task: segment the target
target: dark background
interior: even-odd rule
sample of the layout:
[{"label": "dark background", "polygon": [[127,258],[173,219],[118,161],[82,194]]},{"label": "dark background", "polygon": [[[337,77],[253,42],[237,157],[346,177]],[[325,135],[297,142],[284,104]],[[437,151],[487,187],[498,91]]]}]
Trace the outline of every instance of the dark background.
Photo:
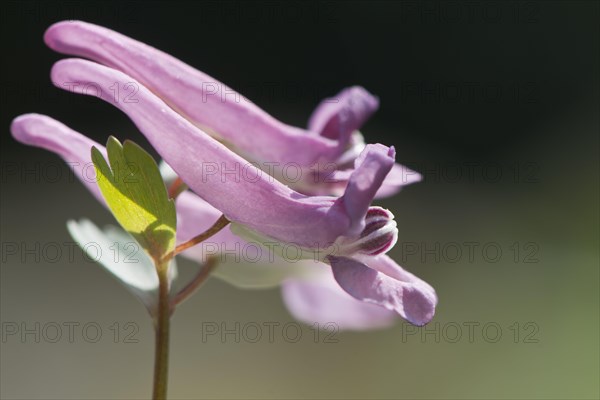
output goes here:
[{"label": "dark background", "polygon": [[[598,263],[599,3],[594,1],[338,2],[51,2],[7,1],[2,7],[1,157],[3,169],[1,187],[2,242],[41,243],[70,240],[64,226],[66,219],[87,217],[102,225],[112,219],[77,183],[62,178],[55,181],[44,175],[45,164],[60,165],[57,156],[16,143],[7,130],[12,118],[27,111],[47,114],[103,143],[110,134],[146,143],[126,117],[104,102],[54,89],[48,77],[51,64],[62,57],[45,47],[41,36],[51,23],[65,19],[81,19],[105,26],[166,51],[234,88],[282,121],[303,127],[316,103],[347,86],[359,84],[380,97],[381,108],[362,130],[367,140],[396,146],[398,160],[421,172],[426,180],[381,203],[395,212],[400,227],[400,242],[390,255],[435,287],[441,300],[434,323],[441,323],[442,338],[413,336],[401,340],[406,325],[369,333],[340,333],[338,344],[275,344],[197,343],[200,318],[222,321],[291,321],[275,291],[242,292],[214,279],[176,314],[171,389],[174,398],[220,397],[594,398],[598,398]],[[107,326],[116,321],[136,321],[140,327],[140,344],[39,343],[10,339],[2,343],[1,378],[2,398],[136,398],[148,396],[151,355],[151,329],[142,308],[95,265],[78,260],[53,264],[28,257],[3,256],[1,274],[2,322],[100,321]],[[477,336],[472,344],[464,337],[456,344],[444,337],[443,326],[470,321],[498,323],[504,330],[503,339],[494,344]],[[504,254],[494,261],[478,250],[472,259],[443,253],[449,243],[494,243]],[[512,324],[519,323],[521,334],[527,322],[537,325],[536,342],[513,340]],[[417,244],[419,254],[407,254],[401,243]],[[439,246],[433,255],[422,250]]]}]

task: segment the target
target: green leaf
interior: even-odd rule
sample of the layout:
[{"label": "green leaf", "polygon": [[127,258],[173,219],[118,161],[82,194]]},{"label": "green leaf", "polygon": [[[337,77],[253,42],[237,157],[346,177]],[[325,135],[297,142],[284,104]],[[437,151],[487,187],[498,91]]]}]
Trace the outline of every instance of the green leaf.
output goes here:
[{"label": "green leaf", "polygon": [[123,145],[115,138],[111,136],[107,143],[107,152],[110,166],[97,148],[92,147],[92,160],[96,168],[98,185],[110,209],[120,225],[136,239],[141,247],[145,249],[158,265],[165,255],[173,251],[175,247],[176,217],[175,206],[173,200],[168,198],[166,187],[162,179],[157,165],[153,158],[138,145],[130,141],[125,141]]}]

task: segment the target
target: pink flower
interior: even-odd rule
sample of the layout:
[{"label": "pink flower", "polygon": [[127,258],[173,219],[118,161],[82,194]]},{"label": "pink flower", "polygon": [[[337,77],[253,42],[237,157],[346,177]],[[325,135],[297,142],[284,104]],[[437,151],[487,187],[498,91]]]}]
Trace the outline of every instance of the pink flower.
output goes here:
[{"label": "pink flower", "polygon": [[[47,31],[46,40],[54,49],[95,59],[116,69],[82,59],[68,59],[57,62],[52,69],[52,81],[57,87],[97,97],[114,105],[128,115],[160,155],[195,193],[185,192],[177,200],[178,242],[186,241],[207,227],[222,213],[233,223],[210,240],[225,245],[253,242],[269,249],[262,254],[259,265],[278,263],[295,271],[285,260],[280,248],[293,245],[299,250],[301,277],[283,274],[284,300],[296,318],[310,323],[336,321],[344,328],[360,329],[388,325],[395,312],[417,326],[426,324],[434,315],[437,299],[434,288],[403,269],[385,254],[397,241],[397,228],[391,212],[370,205],[375,196],[395,192],[402,185],[395,181],[400,167],[394,161],[395,149],[380,144],[363,145],[355,132],[377,107],[377,100],[362,88],[351,88],[342,92],[336,102],[322,102],[311,118],[309,132],[282,124],[251,103],[208,100],[203,83],[217,82],[169,56],[138,42],[97,26],[78,22],[56,24]],[[11,127],[13,135],[19,141],[54,151],[68,162],[89,163],[91,146],[102,147],[48,117],[28,113],[14,120]],[[235,152],[231,147],[260,160],[297,163],[305,169],[335,160],[334,184],[301,186],[299,192],[275,179]],[[188,250],[186,255],[202,261],[209,255],[206,246]],[[204,129],[214,131],[231,143],[229,148],[207,134]],[[96,183],[83,179],[83,183],[103,202]],[[112,90],[115,84],[136,89],[133,99],[130,92]],[[337,197],[318,195],[336,193]],[[271,252],[281,257],[273,259]]]},{"label": "pink flower", "polygon": [[[121,71],[134,78],[148,88],[182,116],[208,133],[231,145],[248,159],[278,171],[274,175],[296,190],[306,194],[330,194],[341,195],[354,167],[354,161],[365,147],[362,135],[357,131],[379,107],[379,100],[361,87],[356,86],[345,89],[335,96],[322,102],[315,110],[309,121],[308,130],[297,128],[280,122],[232,89],[222,83],[175,58],[154,48],[113,31],[99,26],[79,21],[68,21],[54,24],[46,31],[45,40],[49,47],[59,52],[87,58]],[[382,197],[394,194],[403,186],[421,180],[420,174],[395,163],[382,184],[376,196]],[[287,179],[280,169],[292,163],[303,169],[302,179]]]},{"label": "pink flower", "polygon": [[[250,263],[233,262],[218,268],[217,275],[222,267],[227,269],[225,279],[246,287],[271,286],[273,282],[263,282],[276,272],[279,277],[275,283],[282,281],[283,297],[288,308],[296,318],[309,324],[318,323],[322,326],[332,322],[342,329],[366,329],[387,326],[393,322],[395,313],[383,307],[356,299],[343,290],[323,263],[310,260],[290,263],[265,251],[260,253],[260,258]],[[91,165],[90,148],[94,146],[104,153],[105,147],[49,117],[37,114],[25,114],[15,119],[11,126],[13,137],[22,143],[46,149],[57,154],[73,168],[74,173],[99,202],[106,206],[93,175],[86,171]],[[183,243],[207,228],[220,216],[220,212],[190,191],[180,194],[176,203],[178,219],[177,242]],[[227,227],[211,238],[210,242],[187,250],[181,255],[203,263],[209,255],[218,255],[214,250],[243,248],[247,243],[235,235]],[[151,309],[151,299],[135,284],[136,280],[123,275],[127,272],[121,265],[119,270],[110,271],[130,286],[146,305]],[[404,270],[402,279],[421,285],[426,285]],[[379,263],[393,262],[386,256],[380,256]],[[129,269],[139,269],[138,265],[127,265]],[[242,274],[251,277],[239,279]],[[227,262],[223,255],[221,262]],[[426,292],[434,292],[429,287]],[[152,286],[150,281],[146,286]],[[344,277],[343,270],[340,276]]]}]

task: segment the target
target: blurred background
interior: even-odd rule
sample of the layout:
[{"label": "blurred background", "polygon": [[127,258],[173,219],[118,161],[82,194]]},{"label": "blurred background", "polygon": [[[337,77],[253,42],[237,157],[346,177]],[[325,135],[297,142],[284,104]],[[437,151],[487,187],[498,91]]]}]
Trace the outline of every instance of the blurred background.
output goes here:
[{"label": "blurred background", "polygon": [[[13,117],[30,111],[47,114],[103,143],[110,134],[148,144],[125,116],[100,100],[59,91],[50,84],[49,69],[61,56],[46,48],[41,37],[51,23],[65,19],[80,19],[103,25],[162,49],[234,88],[282,121],[303,127],[317,102],[349,85],[361,85],[380,97],[381,108],[362,130],[368,141],[396,146],[397,160],[424,174],[425,180],[380,203],[395,212],[401,238],[391,254],[399,263],[434,286],[440,299],[435,320],[423,329],[400,322],[389,329],[366,332],[339,332],[328,338],[304,325],[293,325],[286,334],[282,327],[294,322],[283,305],[279,290],[241,291],[213,278],[175,313],[172,326],[170,397],[174,399],[217,398],[599,398],[599,185],[599,3],[590,1],[422,2],[176,2],[50,2],[8,1],[2,5],[1,164],[1,321],[0,394],[3,399],[48,399],[147,398],[150,394],[153,354],[153,331],[144,308],[109,275],[75,249],[70,255],[65,220],[86,217],[100,225],[115,223],[54,154],[15,143],[7,130]],[[272,341],[265,337],[253,344],[252,325],[278,324]],[[208,323],[240,334],[203,337]],[[180,270],[193,269],[192,263],[183,261]]]}]

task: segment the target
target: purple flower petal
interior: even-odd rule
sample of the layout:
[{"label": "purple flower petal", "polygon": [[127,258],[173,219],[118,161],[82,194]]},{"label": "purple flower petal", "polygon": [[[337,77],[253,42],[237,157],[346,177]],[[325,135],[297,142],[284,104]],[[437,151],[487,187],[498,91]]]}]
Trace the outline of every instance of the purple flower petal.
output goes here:
[{"label": "purple flower petal", "polygon": [[[311,248],[328,246],[341,236],[360,233],[369,204],[393,164],[394,151],[382,145],[368,145],[357,161],[357,169],[351,177],[351,182],[344,196],[338,199],[327,197],[308,197],[293,191],[256,168],[183,118],[147,89],[132,78],[116,70],[88,61],[76,59],[58,61],[53,67],[51,76],[54,84],[61,88],[67,87],[78,93],[96,96],[118,107],[128,115],[164,159],[193,190],[213,206],[221,211],[230,219],[262,234],[282,242],[292,243]],[[123,84],[127,83],[138,86],[134,103],[124,91],[116,99],[110,89],[115,83]],[[207,167],[212,167],[212,173],[208,173]]]},{"label": "purple flower petal", "polygon": [[48,46],[59,52],[91,59],[124,72],[142,83],[163,99],[168,104],[199,127],[211,130],[246,153],[254,155],[257,160],[284,163],[292,162],[308,167],[322,159],[327,161],[334,160],[345,150],[346,142],[333,140],[317,135],[308,135],[306,131],[280,122],[224,84],[169,55],[145,44],[105,28],[80,21],[64,21],[53,25],[45,32],[45,40]]},{"label": "purple flower petal", "polygon": [[389,148],[380,144],[368,145],[355,161],[355,169],[350,177],[343,197],[342,197],[346,211],[350,217],[352,222],[350,229],[354,234],[360,233],[364,228],[365,221],[364,220],[371,203],[380,185],[374,185],[373,182],[383,182],[386,176],[394,164],[395,151],[393,147]]},{"label": "purple flower petal", "polygon": [[105,148],[92,140],[47,116],[33,113],[22,115],[14,119],[11,125],[11,133],[16,140],[25,144],[46,149],[60,156],[72,169],[73,173],[104,206],[106,204],[97,184],[95,169],[91,159],[91,147],[96,146],[106,158]]},{"label": "purple flower petal", "polygon": [[321,265],[319,273],[312,279],[287,279],[282,286],[282,294],[284,302],[294,318],[309,325],[317,323],[320,328],[332,328],[337,327],[343,330],[360,330],[381,328],[389,326],[396,320],[396,313],[380,306],[357,300],[344,291],[336,282],[331,272],[325,265]]},{"label": "purple flower petal", "polygon": [[354,86],[343,90],[337,95],[331,98],[323,100],[317,107],[310,118],[308,126],[309,130],[320,133],[322,136],[333,139],[337,139],[347,143],[350,135],[361,127],[379,107],[379,100],[365,89],[359,86]]},{"label": "purple flower petal", "polygon": [[[347,88],[334,97],[323,101],[315,110],[309,121],[309,132],[280,122],[226,85],[159,50],[111,30],[92,24],[79,21],[63,21],[52,25],[45,33],[45,41],[49,47],[59,52],[88,58],[126,73],[149,88],[171,107],[205,131],[229,143],[255,161],[279,164],[274,168],[282,168],[291,163],[309,169],[316,163],[335,163],[338,168],[344,168],[344,153],[351,144],[351,134],[360,128],[377,109],[379,104],[378,99],[359,86]],[[302,180],[298,182],[287,182],[293,187],[305,194],[337,194],[340,189],[324,181],[314,181],[309,186]],[[376,197],[383,197],[396,193],[402,186],[415,182],[411,180],[400,181],[389,176]]]},{"label": "purple flower petal", "polygon": [[387,256],[383,255],[367,259],[368,266],[358,260],[344,257],[329,257],[335,279],[344,290],[357,299],[382,306],[390,310],[394,310],[404,318],[413,324],[420,326],[427,324],[434,316],[437,297],[433,288],[423,281],[403,269]]},{"label": "purple flower petal", "polygon": [[392,196],[399,192],[403,187],[420,181],[422,180],[422,175],[405,166],[399,164],[395,164],[386,177],[383,183],[377,192],[374,198],[383,198]]}]

